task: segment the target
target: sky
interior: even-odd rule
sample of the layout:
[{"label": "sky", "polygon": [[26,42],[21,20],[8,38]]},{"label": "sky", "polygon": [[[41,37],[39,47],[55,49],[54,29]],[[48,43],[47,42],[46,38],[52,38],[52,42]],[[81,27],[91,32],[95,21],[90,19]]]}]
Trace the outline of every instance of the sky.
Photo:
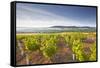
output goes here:
[{"label": "sky", "polygon": [[85,26],[96,27],[96,8],[94,7],[87,7],[71,6],[55,5],[40,4],[36,4],[22,3],[17,3],[16,8],[16,27],[44,27],[59,26]]}]

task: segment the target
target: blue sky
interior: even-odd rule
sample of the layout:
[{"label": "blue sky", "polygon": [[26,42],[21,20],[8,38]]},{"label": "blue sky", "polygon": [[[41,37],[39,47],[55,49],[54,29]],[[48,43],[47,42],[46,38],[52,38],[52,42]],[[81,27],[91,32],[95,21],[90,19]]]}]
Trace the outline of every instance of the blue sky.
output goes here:
[{"label": "blue sky", "polygon": [[90,7],[85,7],[69,6],[54,5],[50,5],[36,4],[21,3],[17,3],[16,10],[17,15],[16,13],[17,19],[16,18],[17,22],[17,27],[43,27],[58,26],[90,26],[95,27],[96,25],[96,8]]}]

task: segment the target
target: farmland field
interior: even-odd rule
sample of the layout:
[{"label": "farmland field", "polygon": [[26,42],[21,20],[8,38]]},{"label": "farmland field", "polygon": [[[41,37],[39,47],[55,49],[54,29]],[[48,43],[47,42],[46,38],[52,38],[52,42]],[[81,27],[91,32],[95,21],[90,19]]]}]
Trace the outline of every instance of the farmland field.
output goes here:
[{"label": "farmland field", "polygon": [[42,64],[57,63],[74,62],[91,61],[96,61],[96,32],[61,32],[59,33],[17,33],[16,36],[16,61],[17,65],[21,65],[25,64],[23,65],[38,64]]}]

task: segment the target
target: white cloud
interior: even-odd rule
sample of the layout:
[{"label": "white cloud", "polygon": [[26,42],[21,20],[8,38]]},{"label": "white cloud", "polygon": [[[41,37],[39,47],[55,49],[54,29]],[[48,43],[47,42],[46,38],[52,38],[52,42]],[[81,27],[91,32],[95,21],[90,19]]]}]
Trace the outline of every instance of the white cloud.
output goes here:
[{"label": "white cloud", "polygon": [[58,25],[63,26],[80,26],[87,25],[87,26],[91,24],[85,24],[82,22],[75,20],[73,20],[68,18],[62,17],[64,16],[57,15],[53,13],[52,13],[49,11],[44,10],[39,8],[34,8],[36,7],[32,8],[30,6],[24,5],[21,5],[17,6],[17,27],[46,27]]}]

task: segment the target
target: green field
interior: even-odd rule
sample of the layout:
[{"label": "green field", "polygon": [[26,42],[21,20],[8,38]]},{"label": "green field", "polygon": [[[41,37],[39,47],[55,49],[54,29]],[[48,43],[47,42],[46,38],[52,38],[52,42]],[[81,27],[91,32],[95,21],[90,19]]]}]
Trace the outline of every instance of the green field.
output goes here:
[{"label": "green field", "polygon": [[39,64],[54,63],[72,62],[91,61],[96,61],[96,33],[94,32],[63,32],[59,33],[20,33],[16,34],[16,45],[17,43],[16,50],[16,61],[17,65],[35,64]]}]

